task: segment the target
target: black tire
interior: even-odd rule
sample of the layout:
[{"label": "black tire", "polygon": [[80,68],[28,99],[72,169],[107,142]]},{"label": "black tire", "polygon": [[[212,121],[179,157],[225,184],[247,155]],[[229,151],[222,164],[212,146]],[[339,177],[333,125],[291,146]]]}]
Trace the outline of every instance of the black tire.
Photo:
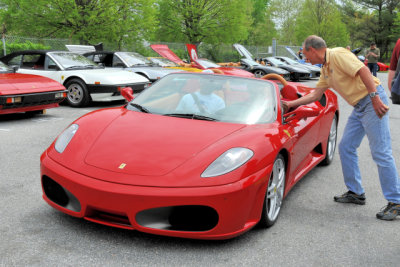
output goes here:
[{"label": "black tire", "polygon": [[291,73],[290,76],[291,81],[299,81],[300,79],[300,74],[298,73]]},{"label": "black tire", "polygon": [[266,76],[266,72],[262,70],[257,69],[257,70],[254,71],[254,74],[256,78],[260,78],[264,76],[265,74]]},{"label": "black tire", "polygon": [[285,165],[285,161],[282,155],[280,153],[274,161],[273,169],[269,180],[264,200],[263,208],[260,221],[259,221],[258,225],[265,228],[270,227],[276,222],[280,213],[280,210],[283,203],[283,198],[285,186],[286,172]]},{"label": "black tire", "polygon": [[320,164],[322,166],[326,166],[330,164],[333,160],[334,154],[336,149],[337,137],[337,115],[335,114],[332,120],[331,128],[328,137],[326,151],[326,155],[324,159]]},{"label": "black tire", "polygon": [[81,80],[79,79],[70,79],[65,85],[67,92],[66,102],[71,106],[74,107],[83,107],[87,105],[88,105],[91,100],[86,84]]}]

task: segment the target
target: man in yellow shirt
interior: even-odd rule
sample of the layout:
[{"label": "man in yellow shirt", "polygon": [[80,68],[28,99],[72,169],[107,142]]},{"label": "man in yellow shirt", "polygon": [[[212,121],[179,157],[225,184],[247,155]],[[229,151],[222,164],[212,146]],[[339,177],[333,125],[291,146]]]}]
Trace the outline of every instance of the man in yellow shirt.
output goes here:
[{"label": "man in yellow shirt", "polygon": [[303,54],[313,64],[323,64],[319,81],[314,91],[294,101],[283,102],[285,109],[293,108],[319,100],[327,88],[332,88],[342,96],[354,109],[347,122],[339,147],[339,151],[345,184],[348,189],[346,193],[333,197],[336,202],[344,203],[365,204],[366,200],[358,163],[357,150],[364,136],[368,138],[372,156],[377,165],[381,186],[384,196],[388,201],[388,205],[375,215],[378,219],[387,220],[394,220],[400,213],[400,182],[392,153],[388,113],[388,98],[378,79],[372,75],[367,67],[353,54],[345,48],[338,48],[328,49],[324,40],[318,36],[312,35],[305,40],[303,47]]}]

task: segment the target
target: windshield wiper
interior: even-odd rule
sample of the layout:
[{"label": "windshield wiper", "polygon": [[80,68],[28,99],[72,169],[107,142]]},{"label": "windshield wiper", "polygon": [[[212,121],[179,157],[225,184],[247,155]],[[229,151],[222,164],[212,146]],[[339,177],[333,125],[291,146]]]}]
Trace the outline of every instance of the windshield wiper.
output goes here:
[{"label": "windshield wiper", "polygon": [[169,114],[163,114],[166,116],[179,117],[183,118],[187,118],[199,120],[213,121],[217,121],[217,119],[211,117],[195,114],[188,114],[176,113],[173,113]]},{"label": "windshield wiper", "polygon": [[136,103],[130,103],[130,105],[145,113],[151,113],[149,110],[142,106]]}]

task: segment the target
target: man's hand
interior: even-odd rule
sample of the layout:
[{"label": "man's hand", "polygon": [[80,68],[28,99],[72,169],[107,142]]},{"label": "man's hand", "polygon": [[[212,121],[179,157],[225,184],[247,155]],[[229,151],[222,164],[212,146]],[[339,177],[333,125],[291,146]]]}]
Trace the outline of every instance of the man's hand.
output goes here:
[{"label": "man's hand", "polygon": [[373,107],[378,117],[381,118],[388,112],[389,108],[388,106],[383,103],[378,95],[374,97],[373,96],[372,101]]},{"label": "man's hand", "polygon": [[282,111],[284,115],[291,107],[290,106],[290,102],[282,100],[281,102],[282,104]]}]

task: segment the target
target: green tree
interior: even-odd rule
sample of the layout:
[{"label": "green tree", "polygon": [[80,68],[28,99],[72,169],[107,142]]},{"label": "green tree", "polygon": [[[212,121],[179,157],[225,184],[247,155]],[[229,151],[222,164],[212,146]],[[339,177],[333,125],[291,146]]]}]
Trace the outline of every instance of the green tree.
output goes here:
[{"label": "green tree", "polygon": [[133,42],[148,37],[154,29],[155,25],[155,15],[154,0],[49,0],[0,0],[1,14],[1,18],[9,33],[43,38],[47,37],[60,38],[67,38],[78,40],[81,44],[85,44],[108,40],[108,41],[121,44],[124,38],[126,42]]},{"label": "green tree", "polygon": [[251,15],[252,9],[251,0],[159,0],[159,20],[158,41],[173,41],[188,42],[196,44],[203,42],[218,44],[223,43],[230,43],[247,39],[248,34],[248,30],[252,22]]},{"label": "green tree", "polygon": [[323,38],[326,42],[328,46],[346,46],[349,42],[349,35],[346,26],[342,21],[341,15],[337,6],[334,0],[306,0],[299,12],[295,29],[295,35],[298,43],[301,43],[308,36],[314,34]]},{"label": "green tree", "polygon": [[244,44],[252,45],[269,46],[272,42],[272,38],[277,37],[277,31],[275,27],[275,24],[272,19],[272,13],[270,0],[252,0],[253,4],[253,10],[252,14],[253,22],[249,30],[249,34],[248,38]]}]

